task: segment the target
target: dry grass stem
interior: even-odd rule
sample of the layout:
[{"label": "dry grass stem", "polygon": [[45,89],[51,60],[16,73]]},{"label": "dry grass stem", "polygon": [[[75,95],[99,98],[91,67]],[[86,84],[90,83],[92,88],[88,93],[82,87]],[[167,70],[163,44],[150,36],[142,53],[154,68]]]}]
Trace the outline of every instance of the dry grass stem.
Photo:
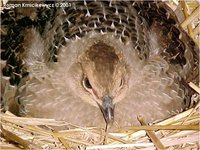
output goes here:
[{"label": "dry grass stem", "polygon": [[187,5],[183,3],[186,3],[184,1],[180,1],[182,5],[184,13],[186,17],[187,18],[183,21],[185,22],[181,22],[183,23],[181,24],[183,28],[184,28],[190,24],[194,19],[199,17],[200,13],[199,15],[200,10],[200,6],[197,7],[191,14],[192,15],[188,15],[188,12],[186,11],[188,11],[185,5]]},{"label": "dry grass stem", "polygon": [[[146,132],[148,136],[155,145],[156,148],[160,150],[160,149],[164,149],[164,146],[161,142],[157,137],[153,131],[150,131],[146,130]],[[138,116],[138,119],[142,126],[146,126],[146,124],[141,116]]]}]

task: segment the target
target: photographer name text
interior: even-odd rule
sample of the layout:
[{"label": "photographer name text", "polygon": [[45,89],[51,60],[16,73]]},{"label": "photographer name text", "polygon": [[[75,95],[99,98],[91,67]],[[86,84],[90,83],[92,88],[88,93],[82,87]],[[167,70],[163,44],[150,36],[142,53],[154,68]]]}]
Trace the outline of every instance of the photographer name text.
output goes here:
[{"label": "photographer name text", "polygon": [[3,6],[6,8],[31,8],[29,7],[35,8],[44,7],[48,8],[59,7],[72,7],[72,3],[66,2],[60,2],[56,3],[47,4],[37,3],[14,3],[16,4],[12,3],[8,3]]}]

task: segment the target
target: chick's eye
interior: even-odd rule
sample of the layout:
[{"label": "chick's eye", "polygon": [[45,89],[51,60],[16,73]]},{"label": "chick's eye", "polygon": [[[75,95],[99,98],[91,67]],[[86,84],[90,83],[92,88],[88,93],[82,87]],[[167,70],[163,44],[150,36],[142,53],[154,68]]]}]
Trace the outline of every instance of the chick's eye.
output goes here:
[{"label": "chick's eye", "polygon": [[92,89],[92,87],[90,83],[88,78],[87,77],[83,79],[83,84],[84,88],[88,89]]}]

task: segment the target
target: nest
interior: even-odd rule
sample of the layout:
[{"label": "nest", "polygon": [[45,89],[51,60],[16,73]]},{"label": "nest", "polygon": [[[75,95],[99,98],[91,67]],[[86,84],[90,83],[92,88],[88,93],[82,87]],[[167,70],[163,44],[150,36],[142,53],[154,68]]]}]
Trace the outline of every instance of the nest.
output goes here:
[{"label": "nest", "polygon": [[[199,124],[200,120],[199,109],[200,104],[198,102],[194,107],[172,117],[156,124],[148,125],[145,122],[142,117],[138,117],[138,121],[141,123],[141,126],[135,126],[118,129],[118,131],[113,133],[107,132],[103,129],[92,127],[88,128],[76,126],[69,123],[52,119],[45,119],[33,118],[19,117],[15,116],[9,112],[1,113],[1,138],[1,148],[4,149],[58,149],[85,149],[89,150],[96,149],[184,149],[199,149]],[[174,10],[178,5],[182,8],[185,19],[182,23],[182,27],[185,29],[198,45],[200,45],[199,38],[199,23],[197,19],[199,14],[200,8],[199,4],[195,2],[187,2],[181,1],[180,4],[175,0],[168,3]],[[192,101],[198,101],[200,91],[199,87],[195,86],[193,83],[188,84],[198,93],[192,96]],[[64,128],[68,128],[64,130],[56,130],[59,128]]]}]

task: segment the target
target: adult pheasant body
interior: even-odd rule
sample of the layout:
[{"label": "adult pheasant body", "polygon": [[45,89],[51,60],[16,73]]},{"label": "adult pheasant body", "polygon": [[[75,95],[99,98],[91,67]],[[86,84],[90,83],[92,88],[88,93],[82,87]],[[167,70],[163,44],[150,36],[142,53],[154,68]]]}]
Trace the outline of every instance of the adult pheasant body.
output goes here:
[{"label": "adult pheasant body", "polygon": [[[96,1],[70,2],[70,7],[64,8],[53,8],[49,9],[41,8],[17,8],[9,10],[4,10],[2,25],[8,33],[2,36],[2,58],[6,63],[2,71],[4,76],[8,76],[11,85],[17,84],[17,91],[14,97],[14,101],[7,104],[10,110],[21,116],[27,116],[47,118],[54,118],[58,120],[64,120],[70,123],[83,126],[91,126],[104,127],[106,123],[111,124],[115,127],[120,127],[134,125],[138,124],[137,116],[142,115],[147,122],[164,119],[184,110],[190,106],[190,100],[193,92],[187,85],[188,81],[198,82],[198,50],[195,44],[183,30],[171,9],[161,2],[142,2]],[[16,30],[18,26],[19,37],[11,35],[16,33],[10,32]],[[12,47],[11,42],[16,40],[16,45]],[[6,89],[3,92],[3,99],[5,99]],[[14,12],[14,17],[10,15],[10,11]],[[10,18],[11,23],[7,24]]]}]

